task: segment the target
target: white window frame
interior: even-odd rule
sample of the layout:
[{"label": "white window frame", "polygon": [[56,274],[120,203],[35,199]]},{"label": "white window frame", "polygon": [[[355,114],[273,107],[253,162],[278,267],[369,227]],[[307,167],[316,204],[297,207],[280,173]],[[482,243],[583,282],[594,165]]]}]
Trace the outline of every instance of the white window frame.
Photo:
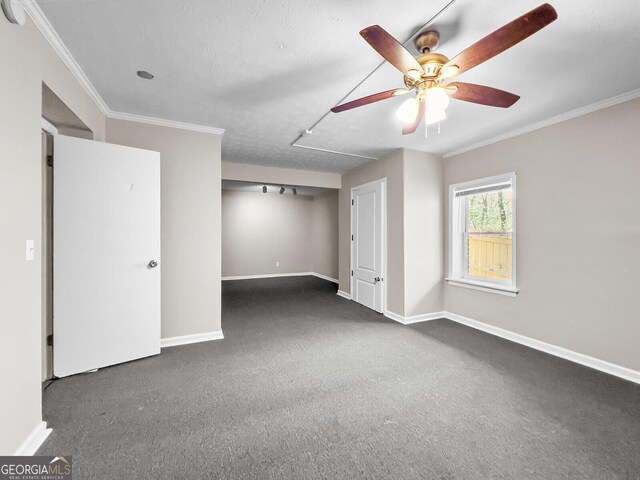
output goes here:
[{"label": "white window frame", "polygon": [[[518,291],[516,280],[516,240],[517,236],[516,207],[516,172],[510,173],[449,185],[449,269],[447,281],[449,285],[475,289],[483,291],[511,296],[517,295]],[[486,188],[506,184],[511,184],[512,194],[512,277],[511,281],[496,279],[490,279],[469,275],[466,271],[468,250],[464,247],[465,239],[465,232],[459,232],[457,228],[462,220],[466,221],[466,204],[461,197],[456,198],[456,192]]]}]

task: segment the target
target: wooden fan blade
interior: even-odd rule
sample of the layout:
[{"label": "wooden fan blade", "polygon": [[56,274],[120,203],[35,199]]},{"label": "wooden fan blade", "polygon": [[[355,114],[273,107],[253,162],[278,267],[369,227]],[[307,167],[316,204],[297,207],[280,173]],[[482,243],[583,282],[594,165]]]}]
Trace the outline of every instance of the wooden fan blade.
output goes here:
[{"label": "wooden fan blade", "polygon": [[410,123],[404,125],[402,133],[404,135],[406,135],[414,133],[424,117],[425,113],[425,103],[423,98],[419,102],[419,107],[418,112],[414,121]]},{"label": "wooden fan blade", "polygon": [[[410,52],[391,35],[378,25],[373,25],[360,31],[360,35],[386,60],[405,75],[416,78],[424,72],[422,67]],[[409,74],[413,69],[416,73]]]},{"label": "wooden fan blade", "polygon": [[501,53],[537,32],[557,19],[557,11],[550,5],[545,3],[500,28],[464,50],[441,68],[443,78],[451,77],[464,72],[488,60]]},{"label": "wooden fan blade", "polygon": [[449,94],[451,98],[479,104],[497,107],[506,108],[510,107],[520,99],[520,96],[501,90],[481,85],[467,83],[456,82],[445,85],[445,88],[450,87],[456,87],[455,91]]},{"label": "wooden fan blade", "polygon": [[332,112],[337,113],[355,108],[376,102],[407,93],[411,91],[407,89],[392,89],[367,96],[341,105],[336,106],[331,109]]}]

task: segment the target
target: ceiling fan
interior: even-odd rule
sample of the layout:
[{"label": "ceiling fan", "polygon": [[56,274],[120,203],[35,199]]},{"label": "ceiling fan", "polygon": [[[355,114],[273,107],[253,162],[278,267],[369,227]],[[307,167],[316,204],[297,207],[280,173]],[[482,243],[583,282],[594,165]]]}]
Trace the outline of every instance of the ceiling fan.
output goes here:
[{"label": "ceiling fan", "polygon": [[364,97],[332,108],[332,112],[337,113],[415,91],[416,95],[403,103],[396,114],[404,121],[403,135],[414,133],[424,117],[426,125],[445,120],[449,98],[496,107],[508,108],[514,104],[520,97],[511,93],[490,87],[481,85],[450,81],[456,76],[496,56],[537,32],[557,19],[557,12],[550,4],[543,4],[500,28],[469,47],[450,60],[442,54],[433,52],[439,41],[439,33],[433,30],[423,32],[416,37],[414,44],[421,55],[416,58],[393,37],[378,25],[373,25],[360,31],[360,35],[383,57],[403,74],[405,87],[389,90]]}]

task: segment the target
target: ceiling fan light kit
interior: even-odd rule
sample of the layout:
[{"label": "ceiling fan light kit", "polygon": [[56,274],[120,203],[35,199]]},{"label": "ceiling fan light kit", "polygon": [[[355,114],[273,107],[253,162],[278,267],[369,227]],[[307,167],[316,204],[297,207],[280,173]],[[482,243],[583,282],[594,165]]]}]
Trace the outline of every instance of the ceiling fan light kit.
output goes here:
[{"label": "ceiling fan light kit", "polygon": [[469,47],[451,60],[444,55],[433,51],[439,43],[440,37],[438,31],[430,30],[421,33],[414,39],[414,44],[420,55],[416,58],[398,41],[378,25],[373,25],[362,30],[360,34],[381,56],[403,74],[405,88],[389,90],[364,97],[332,108],[332,112],[337,113],[415,91],[416,95],[403,102],[396,114],[404,123],[403,135],[414,133],[422,120],[427,125],[438,123],[446,118],[446,110],[450,98],[483,105],[505,108],[512,106],[520,97],[505,91],[481,85],[449,81],[454,77],[481,64],[515,45],[548,25],[557,19],[557,11],[550,5],[545,3],[500,28]]}]

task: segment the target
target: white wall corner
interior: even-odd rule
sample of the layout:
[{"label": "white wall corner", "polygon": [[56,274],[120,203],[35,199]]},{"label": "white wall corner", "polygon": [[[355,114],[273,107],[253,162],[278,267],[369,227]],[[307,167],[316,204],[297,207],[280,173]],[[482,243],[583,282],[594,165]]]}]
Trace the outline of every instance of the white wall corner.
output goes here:
[{"label": "white wall corner", "polygon": [[384,316],[385,316],[404,325],[409,325],[411,324],[429,321],[441,319],[445,318],[445,312],[434,312],[430,313],[411,316],[403,316],[388,310],[384,312]]},{"label": "white wall corner", "polygon": [[46,439],[51,433],[53,429],[47,428],[47,422],[41,421],[27,437],[18,448],[15,452],[13,456],[30,456],[34,455]]},{"label": "white wall corner", "polygon": [[449,312],[444,312],[444,317],[450,320],[470,327],[505,339],[570,361],[635,383],[640,384],[640,372],[615,364],[538,340],[478,321],[473,319]]},{"label": "white wall corner", "polygon": [[348,300],[351,300],[351,295],[348,293],[341,290],[338,290],[337,293],[337,295]]},{"label": "white wall corner", "polygon": [[224,337],[222,330],[215,331],[197,334],[181,336],[174,337],[162,338],[160,342],[161,348],[197,343],[215,340],[223,339]]}]

